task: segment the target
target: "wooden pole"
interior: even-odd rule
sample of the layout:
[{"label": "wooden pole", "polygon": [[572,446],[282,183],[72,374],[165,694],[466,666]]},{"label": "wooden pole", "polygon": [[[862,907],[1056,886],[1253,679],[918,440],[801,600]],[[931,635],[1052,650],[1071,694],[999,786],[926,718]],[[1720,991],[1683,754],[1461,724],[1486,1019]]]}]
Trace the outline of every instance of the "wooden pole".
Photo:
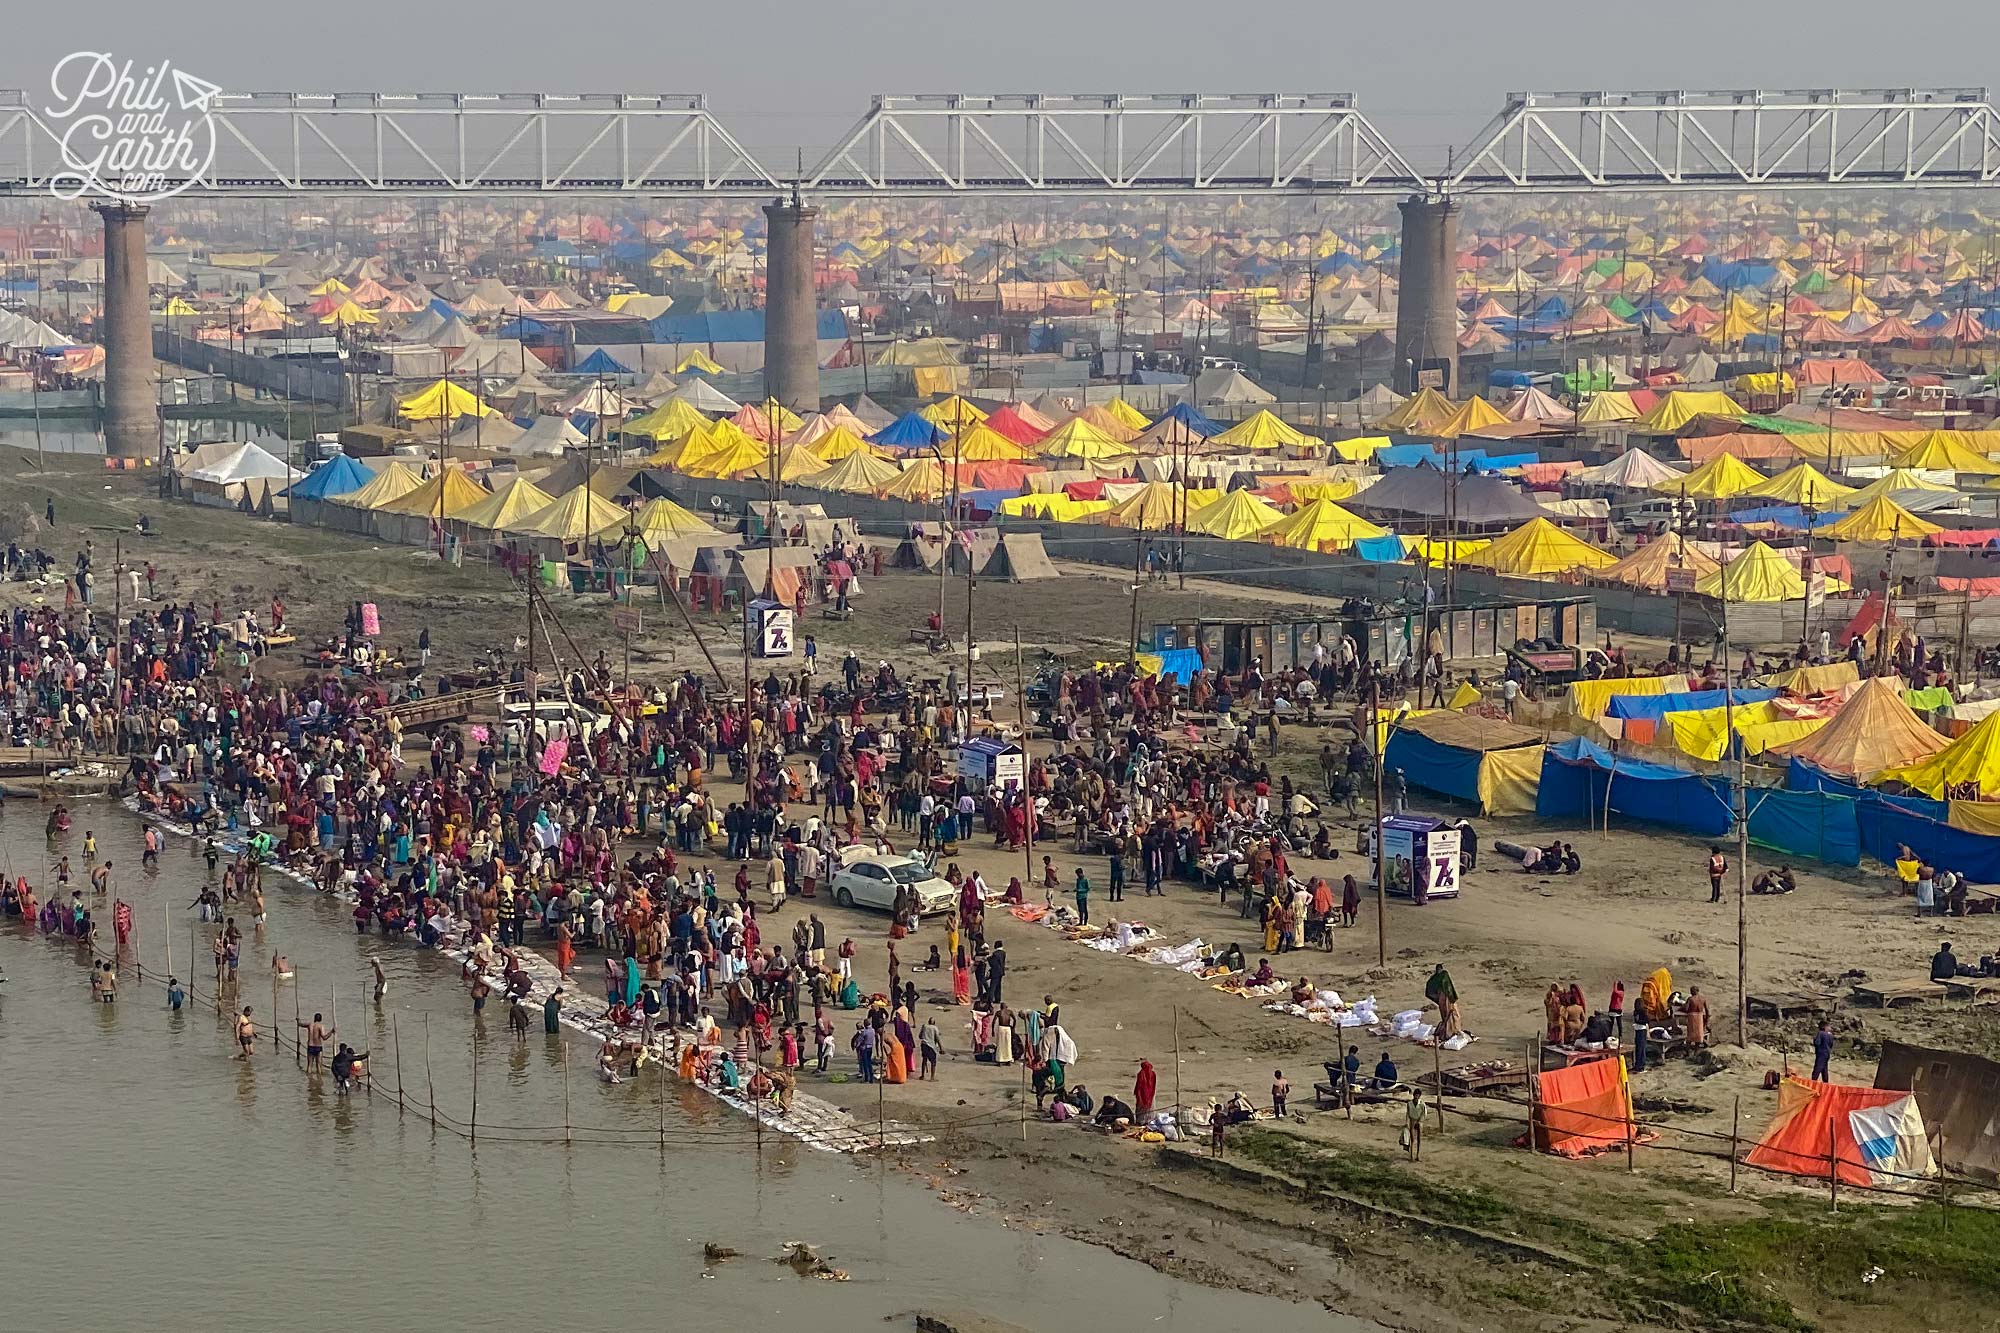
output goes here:
[{"label": "wooden pole", "polygon": [[1175,1124],[1178,1129],[1184,1122],[1184,1115],[1182,1085],[1182,1060],[1180,1038],[1180,1021],[1179,1005],[1174,1007],[1175,1103]]},{"label": "wooden pole", "polygon": [[1442,1078],[1441,1065],[1441,1046],[1433,1042],[1435,1091],[1438,1130],[1441,1134],[1444,1129],[1445,1107],[1444,1103],[1445,1089]]},{"label": "wooden pole", "polygon": [[666,1142],[666,1085],[664,1061],[661,1070],[658,1088],[658,1135],[660,1152],[664,1153]]},{"label": "wooden pole", "polygon": [[1829,1154],[1828,1152],[1830,1204],[1833,1211],[1838,1210],[1838,1176],[1837,1131],[1835,1121],[1829,1118],[1828,1130]]},{"label": "wooden pole", "polygon": [[569,1062],[567,1055],[568,1045],[567,1041],[559,1036],[560,1054],[563,1078],[564,1141],[567,1146],[571,1141],[570,1078]]},{"label": "wooden pole", "polygon": [[472,1039],[472,1057],[471,1116],[469,1127],[470,1142],[476,1146],[477,1126],[479,1029],[475,1026]]},{"label": "wooden pole", "polygon": [[424,1054],[428,1097],[429,1101],[431,1126],[435,1132],[437,1125],[437,1118],[435,1098],[435,1090],[430,1057],[430,1045],[428,1021],[428,1015],[425,1015],[425,1037]]},{"label": "wooden pole", "polygon": [[1734,1098],[1732,1110],[1730,1173],[1730,1194],[1735,1194],[1738,1188],[1737,1179],[1738,1173],[1740,1118],[1740,1094]]},{"label": "wooden pole", "polygon": [[[272,1012],[275,1032],[276,1026],[276,1015],[279,1010],[278,1004],[279,994],[279,980],[275,969],[273,975],[273,1001]],[[301,1018],[297,985],[294,990],[295,1031],[298,1022]],[[303,1068],[303,1042],[295,1045],[295,1060],[298,1067]]]},{"label": "wooden pole", "polygon": [[392,1013],[392,1037],[393,1055],[396,1073],[396,1093],[399,1115],[399,1119],[404,1108],[404,1087],[400,1059],[400,1040],[396,1016]]},{"label": "wooden pole", "polygon": [[[1020,1065],[1018,1098],[1020,1110],[1020,1125],[1023,1144],[1028,1143],[1028,1120],[1026,1108],[1026,1102],[1028,1094],[1026,1065],[1024,1060],[1016,1062]],[[1012,1039],[1010,1030],[1009,1038],[1010,1044]]]},{"label": "wooden pole", "polygon": [[1386,861],[1382,806],[1383,794],[1382,747],[1380,721],[1380,679],[1378,674],[1371,682],[1369,726],[1374,756],[1375,799],[1374,822],[1374,846],[1376,901],[1378,916],[1378,966],[1386,966]]},{"label": "wooden pole", "polygon": [[1019,628],[1018,623],[1014,628],[1014,643],[1017,683],[1017,707],[1023,763],[1022,798],[1024,805],[1024,874],[1023,881],[1024,891],[1032,893],[1035,878],[1034,871],[1035,812],[1030,778],[1032,771],[1032,757],[1029,751],[1029,734],[1025,693],[1025,672]]}]

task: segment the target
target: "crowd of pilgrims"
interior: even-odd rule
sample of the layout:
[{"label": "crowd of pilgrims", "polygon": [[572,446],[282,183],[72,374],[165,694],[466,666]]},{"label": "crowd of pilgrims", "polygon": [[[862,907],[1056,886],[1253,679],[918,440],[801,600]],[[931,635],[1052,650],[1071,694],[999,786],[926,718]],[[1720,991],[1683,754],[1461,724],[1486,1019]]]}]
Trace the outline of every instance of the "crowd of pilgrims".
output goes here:
[{"label": "crowd of pilgrims", "polygon": [[[1028,790],[970,792],[956,778],[950,745],[984,726],[949,682],[905,686],[885,663],[852,690],[803,672],[766,675],[747,709],[689,673],[643,696],[613,691],[595,663],[578,668],[562,688],[595,698],[592,720],[445,726],[407,764],[392,705],[405,687],[354,673],[309,674],[294,686],[261,678],[220,609],[171,604],[133,611],[111,636],[87,615],[17,607],[0,624],[12,734],[124,757],[123,780],[142,808],[208,831],[247,834],[254,850],[354,899],[357,931],[412,932],[425,941],[477,942],[511,991],[526,980],[509,951],[540,939],[568,974],[581,947],[604,951],[607,1003],[618,1020],[699,1022],[702,1002],[719,991],[766,1045],[778,1016],[796,1024],[802,996],[820,1006],[854,987],[851,941],[835,953],[817,919],[774,930],[771,913],[791,897],[824,895],[845,847],[910,852],[936,864],[963,892],[950,929],[955,977],[989,975],[988,900],[1024,901],[1019,876],[999,893],[949,860],[982,824],[996,846],[1063,845],[1110,855],[1113,900],[1127,877],[1156,891],[1175,876],[1241,886],[1246,914],[1258,889],[1268,937],[1280,948],[1302,942],[1301,918],[1340,919],[1340,895],[1290,875],[1288,856],[1333,854],[1324,825],[1308,829],[1310,806],[1257,760],[1251,727],[1219,751],[1168,743],[1194,712],[1222,720],[1267,705],[1305,673],[1200,675],[1185,687],[1120,668],[1057,673],[1042,711],[1058,749],[1029,765]],[[894,916],[897,931],[915,924],[914,894]]]}]

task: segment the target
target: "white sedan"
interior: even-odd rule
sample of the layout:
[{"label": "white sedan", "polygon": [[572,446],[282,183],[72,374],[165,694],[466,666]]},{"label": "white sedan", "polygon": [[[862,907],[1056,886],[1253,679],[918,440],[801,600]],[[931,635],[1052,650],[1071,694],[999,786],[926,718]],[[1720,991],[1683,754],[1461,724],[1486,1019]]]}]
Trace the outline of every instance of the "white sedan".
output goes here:
[{"label": "white sedan", "polygon": [[899,890],[913,886],[920,896],[921,912],[927,914],[949,912],[957,906],[958,894],[950,883],[938,876],[920,860],[899,854],[866,853],[849,860],[835,875],[832,884],[834,901],[841,906],[860,906],[892,911]]}]

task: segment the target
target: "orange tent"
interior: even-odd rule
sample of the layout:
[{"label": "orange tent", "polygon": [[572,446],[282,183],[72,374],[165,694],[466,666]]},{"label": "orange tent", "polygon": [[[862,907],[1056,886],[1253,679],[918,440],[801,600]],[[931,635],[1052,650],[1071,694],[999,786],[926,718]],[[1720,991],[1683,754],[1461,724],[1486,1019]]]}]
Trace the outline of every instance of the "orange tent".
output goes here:
[{"label": "orange tent", "polygon": [[1624,1145],[1634,1132],[1625,1058],[1621,1055],[1539,1074],[1532,1126],[1532,1144],[1537,1150],[1578,1158]]},{"label": "orange tent", "polygon": [[1780,1086],[1778,1112],[1744,1162],[1757,1168],[1824,1179],[1835,1161],[1840,1182],[1851,1186],[1908,1189],[1937,1172],[1914,1095],[1910,1091],[1812,1082],[1790,1076]]}]

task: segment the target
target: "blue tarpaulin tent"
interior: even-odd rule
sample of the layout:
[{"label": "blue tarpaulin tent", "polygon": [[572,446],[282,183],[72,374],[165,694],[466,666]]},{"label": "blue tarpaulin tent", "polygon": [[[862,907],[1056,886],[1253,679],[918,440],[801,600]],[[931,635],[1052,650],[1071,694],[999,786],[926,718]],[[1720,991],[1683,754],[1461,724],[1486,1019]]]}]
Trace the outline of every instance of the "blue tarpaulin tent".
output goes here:
[{"label": "blue tarpaulin tent", "polygon": [[1185,403],[1177,403],[1164,414],[1160,421],[1173,421],[1192,433],[1204,438],[1219,434],[1223,428],[1219,424]]},{"label": "blue tarpaulin tent", "polygon": [[283,492],[286,497],[322,500],[359,490],[373,479],[373,474],[365,465],[342,453],[325,462]]},{"label": "blue tarpaulin tent", "polygon": [[1829,799],[1843,799],[1852,805],[1860,850],[1877,861],[1893,865],[1901,844],[1932,865],[1950,869],[1982,884],[2000,883],[2000,840],[1949,826],[1949,804],[1919,796],[1898,796],[1856,787],[1794,758],[1787,770],[1786,786],[1794,792],[1822,793]]},{"label": "blue tarpaulin tent", "polygon": [[1812,858],[1846,866],[1859,865],[1861,851],[1856,801],[1849,797],[1821,791],[1789,791],[1770,789],[1747,794],[1749,839],[1756,844],[1796,856]]},{"label": "blue tarpaulin tent", "polygon": [[[1724,707],[1729,691],[1715,690],[1670,693],[1650,696],[1626,695],[1613,695],[1606,706],[1606,716],[1624,719],[1651,719],[1657,721],[1669,712],[1696,711]],[[1739,688],[1734,691],[1734,705],[1744,706],[1763,702],[1778,696],[1782,692],[1774,688]]]},{"label": "blue tarpaulin tent", "polygon": [[1403,559],[1404,551],[1402,539],[1393,533],[1380,537],[1356,539],[1352,548],[1355,554],[1364,560],[1377,563],[1393,563]]},{"label": "blue tarpaulin tent", "polygon": [[869,438],[871,442],[897,448],[910,449],[924,448],[942,442],[949,433],[912,410]]},{"label": "blue tarpaulin tent", "polygon": [[574,367],[574,373],[588,375],[631,375],[633,372],[613,358],[605,349],[600,347],[593,351],[590,356]]},{"label": "blue tarpaulin tent", "polygon": [[1633,819],[1670,826],[1706,836],[1721,836],[1732,828],[1730,784],[1725,780],[1617,755],[1581,737],[1573,737],[1545,750],[1537,806],[1538,817],[1596,820],[1607,810]]}]

